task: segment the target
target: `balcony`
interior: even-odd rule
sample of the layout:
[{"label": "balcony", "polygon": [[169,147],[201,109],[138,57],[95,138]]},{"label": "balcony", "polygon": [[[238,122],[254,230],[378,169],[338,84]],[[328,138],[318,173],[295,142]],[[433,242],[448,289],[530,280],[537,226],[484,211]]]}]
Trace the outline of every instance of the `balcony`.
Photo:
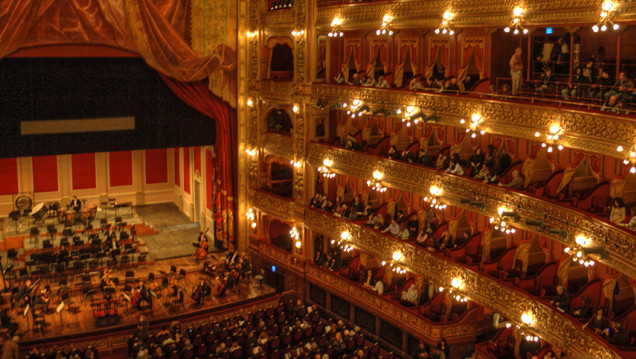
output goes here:
[{"label": "balcony", "polygon": [[293,157],[293,143],[292,139],[290,135],[285,135],[268,132],[264,134],[264,141],[263,146],[267,154],[274,154],[290,158]]},{"label": "balcony", "polygon": [[393,322],[406,330],[423,338],[429,343],[436,343],[445,337],[450,343],[473,341],[477,331],[477,308],[472,308],[457,321],[446,323],[435,323],[388,299],[360,286],[359,284],[352,282],[314,264],[306,264],[306,274],[308,281],[314,283],[330,292],[348,299],[352,304],[377,314],[382,318]]},{"label": "balcony", "polygon": [[356,86],[325,84],[313,84],[312,89],[312,102],[322,99],[328,100],[330,105],[336,102],[357,99],[362,100],[372,108],[377,105],[386,108],[401,108],[406,104],[418,107],[426,111],[435,112],[442,117],[440,123],[457,126],[457,119],[469,117],[472,113],[479,113],[487,122],[489,133],[511,136],[533,140],[536,131],[544,132],[554,123],[558,121],[565,132],[561,142],[564,146],[617,157],[616,147],[620,144],[631,147],[633,143],[633,133],[636,133],[636,119],[601,113],[595,113],[571,109],[565,109],[519,102],[498,100],[467,95],[457,95],[416,92],[405,90],[368,88]]},{"label": "balcony", "polygon": [[[404,258],[403,263],[412,271],[430,278],[437,282],[450,286],[453,278],[463,277],[465,291],[471,294],[469,298],[475,302],[499,312],[508,318],[520,318],[522,313],[532,312],[537,324],[533,328],[539,336],[558,347],[567,348],[569,353],[579,358],[621,358],[619,354],[598,336],[581,328],[580,324],[543,301],[522,292],[508,283],[501,282],[442,256],[433,253],[423,248],[402,241],[374,230],[359,225],[348,220],[342,219],[318,210],[306,209],[304,214],[298,213],[295,217],[297,221],[304,223],[306,228],[331,238],[339,238],[342,232],[349,231],[356,247],[363,251],[381,258],[386,258],[388,253],[399,251]],[[256,203],[278,202],[276,196],[260,191],[253,194]],[[584,347],[587,352],[580,352]]]},{"label": "balcony", "polygon": [[[449,205],[475,211],[476,209],[460,202],[462,198],[478,198],[486,203],[486,207],[481,213],[487,216],[495,216],[498,207],[504,204],[514,207],[524,220],[513,224],[519,228],[535,233],[537,228],[525,225],[525,219],[545,220],[546,225],[557,228],[566,228],[573,234],[583,234],[609,251],[609,255],[600,261],[632,277],[636,277],[636,238],[630,233],[618,227],[595,218],[588,213],[569,208],[517,191],[494,186],[484,185],[480,182],[466,177],[461,177],[445,173],[429,168],[391,160],[385,158],[313,143],[308,146],[308,164],[317,167],[322,165],[324,159],[329,157],[333,162],[332,169],[337,172],[360,178],[371,178],[374,171],[379,170],[384,174],[383,182],[389,187],[421,195],[428,196],[430,187],[434,184],[445,192],[444,198]],[[553,239],[562,241],[562,237],[553,237]]]}]

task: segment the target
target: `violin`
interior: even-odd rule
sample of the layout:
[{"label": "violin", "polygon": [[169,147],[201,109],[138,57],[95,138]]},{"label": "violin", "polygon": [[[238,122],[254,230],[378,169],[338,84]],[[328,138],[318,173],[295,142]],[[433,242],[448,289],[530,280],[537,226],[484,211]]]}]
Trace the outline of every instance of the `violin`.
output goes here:
[{"label": "violin", "polygon": [[141,297],[141,291],[138,287],[137,289],[133,288],[131,291],[131,297],[132,295],[131,304],[133,307],[137,305]]},{"label": "violin", "polygon": [[191,296],[193,300],[198,302],[200,300],[203,286],[200,284],[196,286],[195,286],[192,291],[192,295]]}]

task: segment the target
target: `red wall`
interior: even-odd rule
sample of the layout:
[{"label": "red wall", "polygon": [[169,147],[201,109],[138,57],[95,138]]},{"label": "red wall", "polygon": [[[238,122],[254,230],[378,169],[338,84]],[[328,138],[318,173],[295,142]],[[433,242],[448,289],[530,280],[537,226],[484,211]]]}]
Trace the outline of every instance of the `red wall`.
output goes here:
[{"label": "red wall", "polygon": [[206,200],[206,207],[212,211],[213,179],[214,175],[213,174],[212,155],[209,150],[205,150],[206,180],[206,189],[207,193]]},{"label": "red wall", "polygon": [[17,158],[7,158],[5,159],[0,159],[0,195],[8,195],[16,193],[19,191],[18,186],[18,179]]},{"label": "red wall", "polygon": [[95,153],[89,153],[85,154],[73,154],[71,158],[72,162],[72,181],[74,190],[96,188],[96,178],[95,157]]},{"label": "red wall", "polygon": [[175,185],[179,186],[180,188],[180,149],[178,148],[174,148],[174,165],[175,181]]},{"label": "red wall", "polygon": [[145,153],[146,179],[146,184],[165,183],[168,181],[167,161],[167,149],[154,149],[152,150],[146,150]]},{"label": "red wall", "polygon": [[130,186],[133,184],[132,165],[132,151],[123,151],[119,152],[109,152],[110,183],[110,187],[125,186]]},{"label": "red wall", "polygon": [[39,157],[32,157],[33,180],[34,192],[49,192],[58,191],[57,160],[57,156],[43,156]]},{"label": "red wall", "polygon": [[190,182],[190,148],[183,148],[183,159],[184,181],[184,191],[189,194],[191,193]]}]

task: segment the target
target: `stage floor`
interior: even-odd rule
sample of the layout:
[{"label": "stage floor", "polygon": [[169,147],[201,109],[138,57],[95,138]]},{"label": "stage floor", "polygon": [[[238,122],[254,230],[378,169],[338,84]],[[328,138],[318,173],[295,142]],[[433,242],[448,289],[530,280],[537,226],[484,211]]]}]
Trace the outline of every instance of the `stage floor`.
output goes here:
[{"label": "stage floor", "polygon": [[[216,283],[212,277],[202,272],[202,263],[197,264],[192,257],[182,257],[158,261],[151,265],[135,268],[135,278],[145,280],[152,271],[157,277],[156,284],[159,285],[161,280],[160,271],[169,272],[171,266],[175,265],[178,269],[185,269],[187,273],[184,282],[179,284],[184,288],[185,300],[185,309],[181,308],[175,312],[171,311],[171,302],[173,298],[163,296],[153,299],[153,309],[143,311],[131,307],[120,295],[124,284],[125,270],[113,271],[113,276],[120,278],[120,284],[117,288],[116,298],[120,298],[118,302],[117,309],[119,316],[119,324],[109,327],[97,327],[90,300],[82,301],[78,290],[70,291],[73,295],[71,299],[78,304],[78,310],[63,310],[60,315],[54,311],[60,301],[59,298],[52,298],[49,307],[53,314],[46,315],[46,331],[34,330],[31,315],[24,317],[21,313],[14,316],[20,325],[17,335],[21,336],[21,344],[26,346],[37,345],[43,341],[52,341],[79,334],[86,335],[95,335],[106,330],[114,330],[137,323],[140,315],[144,314],[150,321],[175,316],[182,316],[202,311],[211,311],[234,303],[238,305],[244,302],[273,295],[276,290],[252,279],[241,283],[238,290],[228,292],[222,297],[216,297]],[[199,278],[205,278],[211,281],[213,287],[211,300],[204,301],[202,306],[197,306],[191,297],[192,291],[199,282]],[[98,288],[92,301],[98,302],[104,299],[101,292]],[[94,287],[98,287],[100,279],[97,275],[91,277]],[[218,263],[220,258],[210,256],[210,263]]]}]

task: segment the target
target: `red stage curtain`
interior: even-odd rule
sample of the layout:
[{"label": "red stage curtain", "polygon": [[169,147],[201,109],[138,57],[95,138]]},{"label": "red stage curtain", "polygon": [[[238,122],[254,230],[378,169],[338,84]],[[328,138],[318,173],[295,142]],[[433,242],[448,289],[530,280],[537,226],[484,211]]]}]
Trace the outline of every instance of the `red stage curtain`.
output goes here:
[{"label": "red stage curtain", "polygon": [[17,158],[7,158],[5,159],[0,159],[0,195],[9,195],[13,194],[18,193],[19,189],[18,182],[18,175]]},{"label": "red stage curtain", "polygon": [[71,156],[72,168],[72,185],[74,190],[85,189],[91,189],[96,188],[96,178],[95,153],[88,153],[86,154],[74,154]]},{"label": "red stage curtain", "polygon": [[151,67],[164,74],[185,82],[201,80],[207,77],[218,69],[229,73],[235,70],[236,56],[235,50],[220,44],[211,56],[199,57],[189,46],[183,37],[187,24],[185,11],[188,0],[67,0],[63,1],[47,0],[2,0],[0,4],[0,57],[4,57],[21,48],[44,45],[69,43],[96,44],[118,47],[140,54]]},{"label": "red stage curtain", "polygon": [[207,81],[184,83],[178,82],[170,78],[163,76],[164,81],[179,98],[200,112],[216,121],[217,129],[217,137],[215,145],[218,162],[217,170],[218,170],[217,180],[220,184],[220,189],[217,193],[217,199],[218,207],[216,212],[217,230],[218,238],[223,240],[225,246],[229,243],[234,243],[234,230],[237,224],[237,218],[235,214],[234,195],[235,182],[234,165],[238,163],[237,157],[236,130],[236,111],[209,91]]}]

